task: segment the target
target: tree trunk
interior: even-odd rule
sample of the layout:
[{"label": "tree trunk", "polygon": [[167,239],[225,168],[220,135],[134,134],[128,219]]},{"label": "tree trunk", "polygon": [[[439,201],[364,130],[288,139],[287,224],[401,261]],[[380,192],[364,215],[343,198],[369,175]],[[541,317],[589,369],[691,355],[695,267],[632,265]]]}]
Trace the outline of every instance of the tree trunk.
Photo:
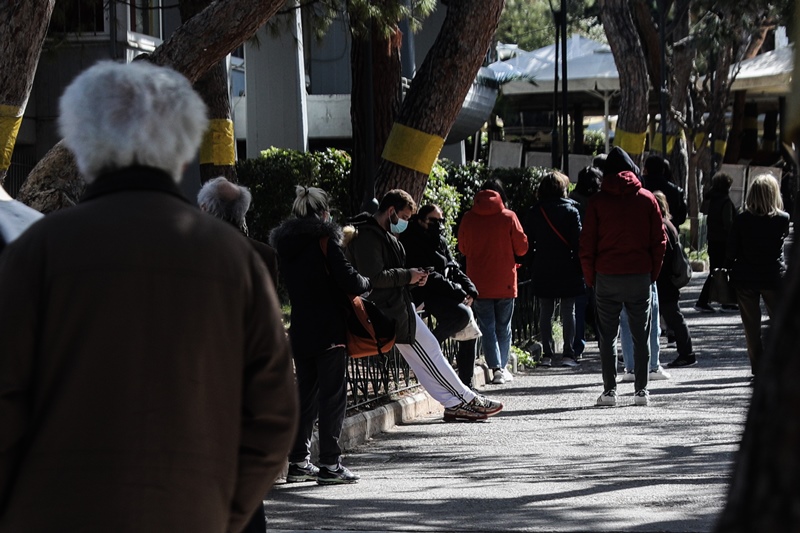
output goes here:
[{"label": "tree trunk", "polygon": [[[173,35],[150,55],[149,60],[155,64],[168,66],[183,74],[194,83],[213,66],[223,60],[225,56],[252,36],[283,4],[285,0],[218,0],[180,26]],[[79,180],[77,172],[67,175],[58,170],[44,165],[75,168],[68,151],[60,149],[62,142],[54,148],[57,152],[39,162],[31,172],[20,192],[19,199],[37,209],[42,205],[69,205],[79,199],[68,195],[78,187],[71,183],[54,183],[50,180],[59,174],[62,181]],[[64,199],[45,198],[45,190],[54,195],[65,195]],[[38,198],[40,203],[33,203],[33,198]]]},{"label": "tree trunk", "polygon": [[618,68],[620,84],[620,112],[615,135],[615,145],[624,148],[636,163],[641,165],[644,146],[644,136],[647,130],[648,100],[649,89],[647,67],[643,49],[636,31],[632,31],[635,26],[627,1],[623,0],[599,0],[600,15],[607,38]]},{"label": "tree trunk", "polygon": [[[363,200],[371,199],[374,195],[374,175],[383,150],[401,103],[401,74],[400,51],[402,43],[402,35],[397,27],[389,38],[381,37],[379,28],[373,23],[371,39],[352,34],[351,63],[352,80],[351,103],[351,119],[353,131],[353,153],[351,167],[351,203],[350,207],[351,213],[356,213],[360,210]],[[367,79],[368,72],[372,72],[372,80]],[[371,113],[372,129],[368,126]],[[372,103],[372,114],[367,106]],[[368,153],[371,145],[372,154]]]},{"label": "tree trunk", "polygon": [[796,304],[800,297],[800,248],[795,245],[788,275],[781,291],[782,304],[773,316],[771,335],[759,367],[750,408],[728,495],[727,503],[714,533],[756,533],[772,531],[800,531],[800,491],[798,487],[800,472],[800,389],[796,382],[800,369],[797,344],[797,333],[800,329],[800,308]]},{"label": "tree trunk", "polygon": [[[724,163],[737,164],[742,142],[742,135],[744,127],[744,115],[746,99],[746,91],[738,91],[734,93],[732,113],[732,119],[730,132],[728,138],[728,143],[724,159]],[[755,34],[744,55],[743,60],[749,59],[755,57],[760,50],[767,36],[767,28],[762,28],[761,31]]]},{"label": "tree trunk", "polygon": [[[200,180],[202,184],[215,177],[222,176],[236,183],[235,156],[235,138],[233,134],[233,123],[231,119],[230,102],[226,59],[223,58],[195,83],[194,87],[208,107],[209,128],[204,137],[200,150]],[[210,4],[212,0],[180,0],[179,5],[181,19],[184,23],[201,12]]]},{"label": "tree trunk", "polygon": [[16,138],[29,97],[42,48],[56,0],[5,0],[2,9],[3,17],[0,21],[0,55],[2,67],[0,71],[4,73],[3,82],[0,86],[0,186],[2,186],[9,169]]},{"label": "tree trunk", "polygon": [[[452,126],[489,47],[504,5],[504,0],[452,0],[446,3],[447,13],[442,27],[432,47],[418,71],[407,94],[392,132],[392,137],[400,130],[413,134],[416,143],[422,138],[428,155],[435,158]],[[401,144],[410,138],[398,136],[388,143],[377,173],[376,188],[379,196],[393,188],[405,189],[416,200],[421,200],[430,170],[428,166],[429,158],[416,164],[416,169],[387,160],[387,153],[396,140]],[[418,145],[413,143],[404,145],[412,153]]]}]

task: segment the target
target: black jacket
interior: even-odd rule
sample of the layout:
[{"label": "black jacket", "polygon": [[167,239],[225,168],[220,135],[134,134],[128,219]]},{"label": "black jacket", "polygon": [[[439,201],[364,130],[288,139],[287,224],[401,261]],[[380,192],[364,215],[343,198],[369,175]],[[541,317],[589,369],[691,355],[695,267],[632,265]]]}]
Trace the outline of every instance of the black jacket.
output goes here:
[{"label": "black jacket", "polygon": [[688,212],[687,204],[684,198],[683,190],[662,176],[655,176],[649,175],[643,178],[643,184],[646,189],[652,192],[659,190],[665,195],[669,207],[671,218],[671,222],[677,227],[681,225],[686,220]]},{"label": "black jacket", "polygon": [[679,234],[675,226],[671,221],[667,220],[664,224],[665,232],[667,236],[667,244],[664,255],[663,264],[657,282],[657,290],[659,302],[677,302],[680,298],[680,290],[672,281],[672,277],[673,271],[672,267],[676,252],[680,254],[679,247],[681,246]]},{"label": "black jacket", "polygon": [[442,298],[451,300],[460,304],[468,294],[477,299],[478,293],[476,288],[453,258],[447,246],[446,240],[441,235],[432,235],[416,222],[411,222],[407,230],[400,234],[399,239],[406,252],[406,267],[410,268],[421,267],[433,267],[434,271],[429,274],[426,284],[421,287],[415,287],[411,291],[414,302],[419,304],[431,298]]},{"label": "black jacket", "polygon": [[[575,200],[561,198],[542,201],[535,204],[528,210],[523,227],[530,244],[524,263],[532,281],[533,293],[537,296],[547,298],[574,297],[584,293],[585,288],[578,250],[581,227],[580,215]],[[551,223],[567,242],[565,243],[556,233],[550,225]]]},{"label": "black jacket", "polygon": [[758,216],[746,211],[734,219],[727,247],[726,267],[732,270],[730,276],[736,287],[752,289],[778,289],[785,270],[785,265],[783,249],[785,239],[789,232],[789,217],[787,213],[781,212],[774,216]]},{"label": "black jacket", "polygon": [[[289,332],[294,358],[304,358],[316,356],[333,346],[345,344],[346,332],[345,294],[361,294],[370,290],[370,281],[359,274],[347,260],[341,247],[342,231],[336,224],[323,222],[315,217],[288,219],[270,233],[270,240],[278,255],[281,275],[289,294],[291,305],[291,326]],[[320,242],[321,237],[328,237],[327,248],[327,259],[323,254]]]},{"label": "black jacket", "polygon": [[410,270],[405,267],[405,249],[395,236],[381,227],[371,215],[363,214],[349,221],[356,227],[357,233],[347,247],[347,257],[362,275],[368,276],[374,286],[369,298],[389,317],[396,321],[396,344],[412,344],[416,334],[416,322],[415,311],[409,289],[409,284],[412,275]]},{"label": "black jacket", "polygon": [[708,241],[727,243],[733,221],[736,215],[736,208],[731,200],[728,192],[723,192],[712,190],[708,193],[707,235]]}]

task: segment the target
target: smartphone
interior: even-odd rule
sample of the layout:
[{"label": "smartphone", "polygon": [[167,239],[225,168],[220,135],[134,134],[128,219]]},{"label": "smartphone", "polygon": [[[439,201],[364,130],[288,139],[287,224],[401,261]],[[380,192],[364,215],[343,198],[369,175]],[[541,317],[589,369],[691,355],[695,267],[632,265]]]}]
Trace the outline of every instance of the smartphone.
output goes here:
[{"label": "smartphone", "polygon": [[429,266],[427,267],[423,267],[422,270],[424,270],[430,273],[435,271],[435,267]]}]

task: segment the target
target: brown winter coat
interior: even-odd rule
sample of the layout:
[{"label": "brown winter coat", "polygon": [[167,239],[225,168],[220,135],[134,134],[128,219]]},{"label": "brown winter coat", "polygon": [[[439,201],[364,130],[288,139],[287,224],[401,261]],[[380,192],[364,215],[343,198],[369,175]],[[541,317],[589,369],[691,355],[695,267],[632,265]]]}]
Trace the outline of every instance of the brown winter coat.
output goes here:
[{"label": "brown winter coat", "polygon": [[0,263],[0,532],[80,531],[85,532],[240,532],[283,466],[295,431],[296,397],[289,352],[275,295],[264,264],[248,241],[233,228],[187,204],[166,174],[138,167],[97,179],[78,206],[47,216],[6,249]]}]

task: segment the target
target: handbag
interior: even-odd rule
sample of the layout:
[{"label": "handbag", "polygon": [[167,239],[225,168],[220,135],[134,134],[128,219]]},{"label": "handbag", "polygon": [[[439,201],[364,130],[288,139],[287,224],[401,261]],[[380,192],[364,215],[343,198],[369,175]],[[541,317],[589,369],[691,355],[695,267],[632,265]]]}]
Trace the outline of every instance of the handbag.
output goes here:
[{"label": "handbag", "polygon": [[688,284],[692,277],[692,269],[687,255],[680,243],[679,239],[677,245],[673,247],[673,261],[670,279],[675,287],[682,288]]},{"label": "handbag", "polygon": [[711,279],[711,285],[709,291],[709,302],[717,302],[723,305],[733,305],[738,304],[735,289],[731,283],[726,269],[717,268],[712,270],[709,275]]},{"label": "handbag", "polygon": [[[384,314],[376,304],[357,295],[343,294],[343,303],[346,315],[346,349],[351,358],[357,358],[387,353],[394,346],[396,338],[395,321]],[[327,246],[329,237],[325,236],[320,238],[319,244],[327,265]]]},{"label": "handbag", "polygon": [[466,341],[476,339],[482,336],[482,334],[480,330],[471,307],[467,307],[470,317],[469,321],[465,327],[461,330],[452,335],[452,338],[457,341]]}]

